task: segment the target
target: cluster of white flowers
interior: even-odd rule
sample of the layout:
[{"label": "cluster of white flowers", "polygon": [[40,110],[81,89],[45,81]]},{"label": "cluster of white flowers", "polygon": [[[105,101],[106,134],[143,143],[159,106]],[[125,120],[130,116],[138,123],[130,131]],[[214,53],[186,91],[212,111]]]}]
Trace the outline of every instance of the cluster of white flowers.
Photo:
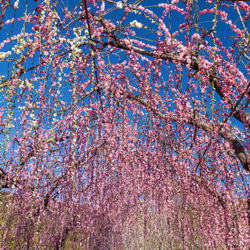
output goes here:
[{"label": "cluster of white flowers", "polygon": [[32,127],[34,128],[38,125],[36,117],[34,113],[30,113],[30,118],[32,119],[31,124]]},{"label": "cluster of white flowers", "polygon": [[[16,41],[17,39],[17,43],[12,49],[12,51],[16,54],[20,54],[22,50],[23,51],[24,51],[24,47],[28,45],[28,43],[30,40],[30,39],[27,35],[27,42],[24,38],[25,35],[21,34],[19,34],[14,37],[15,39]],[[18,43],[19,41],[19,45]]]},{"label": "cluster of white flowers", "polygon": [[[86,35],[82,36],[78,36],[78,33],[75,34],[77,34],[76,38],[73,39],[59,38],[60,41],[69,43],[71,47],[72,53],[72,54],[77,55],[81,53],[83,51],[78,47],[80,46],[85,42],[83,41],[87,41],[87,37]],[[75,29],[74,32],[77,32]],[[80,32],[79,29],[78,32]]]},{"label": "cluster of white flowers", "polygon": [[0,63],[2,61],[11,55],[11,51],[7,51],[9,52],[0,52]]},{"label": "cluster of white flowers", "polygon": [[61,100],[59,100],[60,103],[65,106],[69,103]]},{"label": "cluster of white flowers", "polygon": [[116,6],[118,9],[122,9],[123,7],[123,5],[121,1],[119,1],[116,5]]},{"label": "cluster of white flowers", "polygon": [[6,129],[10,129],[14,127],[15,127],[9,119],[7,118],[8,119],[3,119],[4,125],[5,123],[5,127]]},{"label": "cluster of white flowers", "polygon": [[20,52],[24,50],[24,47],[19,45],[15,45],[12,49],[12,50],[16,55],[22,53]]},{"label": "cluster of white flowers", "polygon": [[78,28],[73,28],[74,35],[77,37],[80,37],[81,35],[81,33],[84,28],[85,27],[76,27]]},{"label": "cluster of white flowers", "polygon": [[17,8],[19,7],[19,0],[18,0],[14,3],[14,7]]},{"label": "cluster of white flowers", "polygon": [[80,48],[75,45],[73,45],[71,46],[72,52],[72,53],[76,55],[81,53],[82,51],[83,50],[79,49]]},{"label": "cluster of white flowers", "polygon": [[53,113],[52,124],[54,125],[57,121],[57,113]]},{"label": "cluster of white flowers", "polygon": [[25,110],[27,108],[24,106],[19,106],[17,107],[21,110]]},{"label": "cluster of white flowers", "polygon": [[130,21],[130,26],[133,27],[142,28],[143,27],[142,23],[141,23],[136,20],[135,20],[131,22]]},{"label": "cluster of white flowers", "polygon": [[26,78],[23,82],[22,80],[20,86],[19,84],[20,89],[22,89],[26,87],[30,88],[34,88],[34,87]]}]

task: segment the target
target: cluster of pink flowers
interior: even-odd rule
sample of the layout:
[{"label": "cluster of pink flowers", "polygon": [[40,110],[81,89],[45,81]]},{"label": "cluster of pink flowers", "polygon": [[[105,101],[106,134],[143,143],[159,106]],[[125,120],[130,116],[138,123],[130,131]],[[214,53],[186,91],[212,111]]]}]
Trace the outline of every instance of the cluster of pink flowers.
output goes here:
[{"label": "cluster of pink flowers", "polygon": [[[176,0],[150,7],[138,5],[138,1],[100,1],[88,0],[85,4],[62,10],[54,1],[39,3],[23,18],[17,10],[16,17],[11,18],[12,9],[8,7],[8,20],[3,19],[2,39],[0,46],[0,62],[3,66],[0,73],[1,96],[0,121],[0,135],[3,136],[0,175],[0,197],[5,213],[0,212],[1,230],[0,249],[27,249],[33,246],[38,249],[126,249],[167,249],[171,246],[182,249],[193,247],[215,249],[247,249],[249,245],[249,227],[250,215],[246,213],[249,182],[249,135],[250,119],[248,112],[250,63],[249,58],[249,36],[245,21],[250,11],[249,3],[242,2],[231,5],[208,0],[206,6],[199,1],[180,1]],[[25,25],[25,33],[16,28],[17,22]],[[3,31],[9,32],[13,23],[13,32],[6,35]],[[240,15],[236,20],[232,13]],[[229,30],[224,33],[225,26]]]}]

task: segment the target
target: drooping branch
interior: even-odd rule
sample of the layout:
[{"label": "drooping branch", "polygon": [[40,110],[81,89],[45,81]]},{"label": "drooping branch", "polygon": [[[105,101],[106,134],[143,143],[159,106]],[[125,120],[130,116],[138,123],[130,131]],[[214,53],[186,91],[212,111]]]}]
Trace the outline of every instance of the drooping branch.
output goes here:
[{"label": "drooping branch", "polygon": [[[187,60],[188,59],[179,59],[179,57],[175,55],[175,56],[169,53],[164,53],[159,55],[157,54],[153,51],[144,49],[134,46],[129,46],[124,42],[119,41],[115,40],[117,41],[112,41],[107,43],[107,44],[121,49],[128,50],[132,50],[137,53],[142,55],[161,59],[165,61],[175,62],[179,62],[180,64],[184,66],[188,66],[192,69],[196,71],[200,70],[199,69],[199,65],[197,61],[197,58],[193,57],[191,59],[191,63],[189,64]],[[223,99],[224,99],[224,95],[222,89],[223,81],[224,80],[217,76],[216,72],[213,72],[213,74],[208,75],[209,80],[212,85],[213,82],[213,85],[218,95]],[[233,115],[237,120],[243,124],[246,123],[250,129],[250,114],[246,113],[244,113],[244,120],[242,117],[240,110],[234,110],[235,106],[230,98],[228,101],[231,107],[232,112],[233,110]],[[98,43],[100,42],[96,41],[94,41]]]},{"label": "drooping branch", "polygon": [[6,179],[6,175],[7,177],[6,173],[3,168],[0,168],[0,190],[4,188],[8,188],[8,181]]},{"label": "drooping branch", "polygon": [[[237,137],[231,132],[226,131],[223,127],[223,124],[220,124],[221,129],[217,132],[220,136],[231,144],[235,152],[235,155],[239,160],[243,168],[247,171],[249,171],[248,156],[246,152],[244,147]],[[161,119],[166,119],[175,122],[177,122],[180,118],[175,115],[169,116],[161,113],[161,112],[156,109],[149,104],[148,104],[146,100],[139,96],[134,97],[132,96],[128,96],[129,99],[134,100],[146,107],[150,110]],[[195,117],[192,117],[187,120],[186,123],[187,124],[194,126],[203,130],[207,132],[211,132],[211,125],[203,121],[196,115]]]}]

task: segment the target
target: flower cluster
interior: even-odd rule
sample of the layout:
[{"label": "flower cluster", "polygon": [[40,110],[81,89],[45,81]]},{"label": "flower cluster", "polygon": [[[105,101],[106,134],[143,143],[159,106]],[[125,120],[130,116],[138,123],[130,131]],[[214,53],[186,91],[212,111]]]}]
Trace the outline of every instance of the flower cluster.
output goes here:
[{"label": "flower cluster", "polygon": [[19,7],[19,0],[16,0],[15,4],[14,2],[14,7],[17,8]]},{"label": "flower cluster", "polygon": [[116,6],[118,9],[122,9],[123,7],[123,5],[121,1],[117,2]]},{"label": "flower cluster", "polygon": [[[19,44],[17,44],[14,46],[13,46],[12,50],[16,55],[21,53],[26,48],[28,44],[28,41],[23,40],[25,39],[20,39]],[[26,39],[29,40],[29,39],[30,38]]]},{"label": "flower cluster", "polygon": [[19,86],[20,88],[21,89],[26,88],[26,87],[30,89],[32,89],[34,87],[32,83],[30,83],[30,80],[29,82],[26,78],[23,82],[22,80]]},{"label": "flower cluster", "polygon": [[[177,249],[188,249],[191,245],[201,249],[248,249],[250,244],[249,234],[250,216],[247,212],[247,202],[239,203],[244,197],[248,197],[250,179],[248,169],[249,162],[244,162],[250,151],[250,116],[247,112],[250,68],[248,56],[249,31],[243,15],[250,9],[246,3],[220,4],[215,8],[218,1],[211,1],[207,6],[203,1],[171,0],[159,5],[147,6],[145,2],[136,0],[84,1],[83,5],[71,2],[69,10],[65,8],[67,0],[56,1],[44,0],[35,3],[30,0],[27,4],[27,16],[22,10],[9,12],[1,30],[0,59],[0,134],[2,138],[0,177],[0,223],[1,234],[0,249],[19,249],[34,245],[38,249],[125,249],[169,249],[171,244]],[[2,168],[8,172],[8,184],[2,200],[1,186],[4,181]],[[238,19],[225,6],[233,7]],[[19,0],[10,0],[18,6]],[[191,15],[198,16],[194,23]],[[218,23],[213,19],[218,14]],[[2,206],[7,215],[1,213]]]},{"label": "flower cluster", "polygon": [[142,28],[143,27],[142,23],[141,23],[136,20],[135,20],[131,22],[130,21],[130,26],[133,27]]},{"label": "flower cluster", "polygon": [[4,60],[11,55],[11,51],[7,51],[9,52],[0,52],[0,62]]}]

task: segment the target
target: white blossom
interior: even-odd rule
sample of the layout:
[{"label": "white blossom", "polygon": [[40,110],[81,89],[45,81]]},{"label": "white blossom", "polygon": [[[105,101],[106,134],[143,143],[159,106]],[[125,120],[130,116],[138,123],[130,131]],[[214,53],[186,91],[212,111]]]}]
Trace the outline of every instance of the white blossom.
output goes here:
[{"label": "white blossom", "polygon": [[61,37],[60,36],[59,41],[64,42],[66,41],[66,38]]},{"label": "white blossom", "polygon": [[52,122],[53,126],[57,121],[58,120],[54,117],[53,116]]},{"label": "white blossom", "polygon": [[74,35],[77,37],[81,36],[81,33],[83,29],[83,27],[79,27],[77,28],[73,28]]},{"label": "white blossom", "polygon": [[136,20],[135,20],[131,22],[130,21],[130,26],[133,27],[142,28],[143,27],[142,23],[141,23]]},{"label": "white blossom", "polygon": [[21,50],[20,49],[16,49],[15,51],[16,55],[20,54],[21,52]]},{"label": "white blossom", "polygon": [[34,113],[31,113],[30,116],[32,119],[31,123],[30,121],[32,127],[35,128],[38,124],[36,117]]},{"label": "white blossom", "polygon": [[29,88],[33,88],[34,87],[27,79],[26,81],[26,86]]},{"label": "white blossom", "polygon": [[61,104],[66,106],[68,103],[64,101],[60,100],[60,102]]},{"label": "white blossom", "polygon": [[20,86],[19,84],[20,89],[23,89],[25,86],[25,82],[23,81],[22,80]]},{"label": "white blossom", "polygon": [[19,4],[19,0],[18,0],[14,3],[14,7],[17,8],[18,8]]},{"label": "white blossom", "polygon": [[11,55],[11,51],[7,51],[9,52],[0,52],[0,62],[7,58],[7,57]]},{"label": "white blossom", "polygon": [[37,120],[32,120],[31,125],[34,129],[37,125],[38,125]]},{"label": "white blossom", "polygon": [[21,40],[20,43],[20,45],[16,44],[12,49],[12,50],[16,55],[21,53],[21,51],[24,51],[24,46],[28,45],[27,44],[24,40]]},{"label": "white blossom", "polygon": [[119,1],[116,5],[117,8],[122,9],[123,7],[123,5],[121,1]]},{"label": "white blossom", "polygon": [[70,48],[72,49],[72,53],[76,55],[77,54],[79,54],[83,51],[76,46],[74,45]]},{"label": "white blossom", "polygon": [[23,82],[22,80],[19,86],[20,88],[21,89],[26,87],[30,88],[34,88],[34,87],[26,78]]}]

